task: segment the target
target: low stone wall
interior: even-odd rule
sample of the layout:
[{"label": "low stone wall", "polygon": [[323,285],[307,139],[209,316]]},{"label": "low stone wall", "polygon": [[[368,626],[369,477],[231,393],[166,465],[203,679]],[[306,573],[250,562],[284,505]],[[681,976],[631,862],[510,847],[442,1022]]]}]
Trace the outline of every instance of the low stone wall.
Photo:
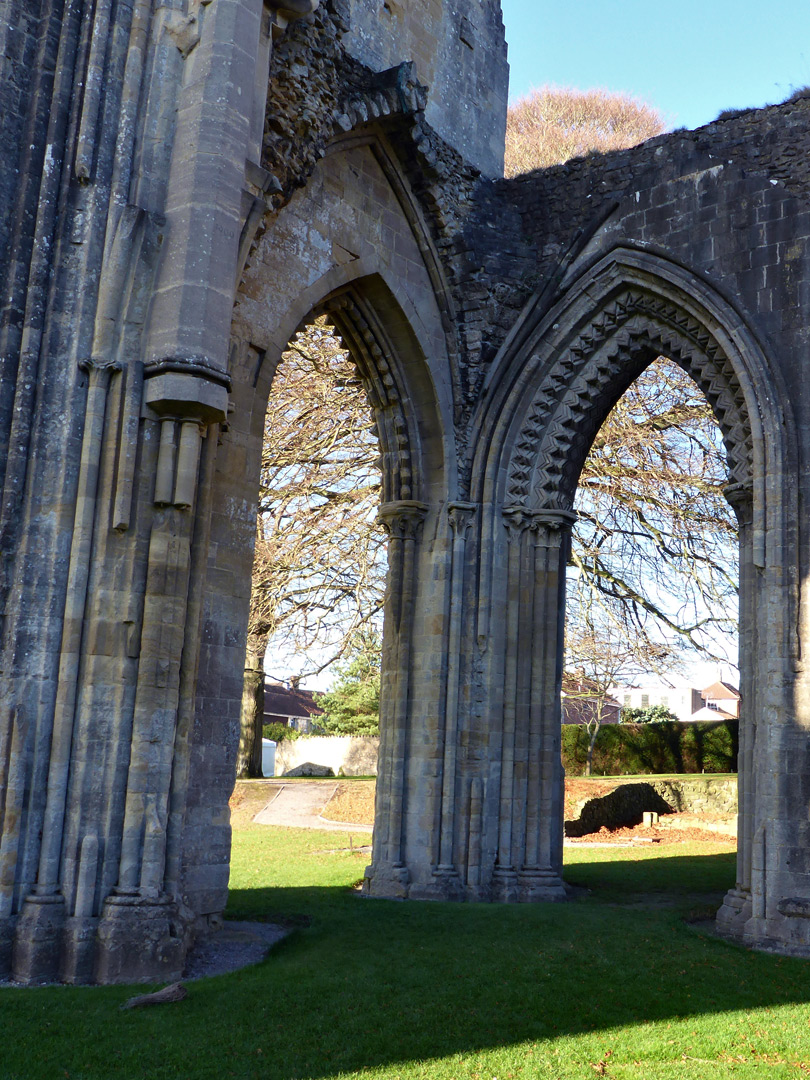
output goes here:
[{"label": "low stone wall", "polygon": [[700,814],[733,815],[737,813],[737,777],[715,777],[708,775],[691,775],[675,778],[648,780],[649,785],[677,812]]},{"label": "low stone wall", "polygon": [[291,740],[284,739],[277,744],[275,759],[275,776],[283,776],[291,770],[305,763],[331,768],[335,776],[376,776],[380,738],[371,736],[363,737],[339,736],[312,736]]}]

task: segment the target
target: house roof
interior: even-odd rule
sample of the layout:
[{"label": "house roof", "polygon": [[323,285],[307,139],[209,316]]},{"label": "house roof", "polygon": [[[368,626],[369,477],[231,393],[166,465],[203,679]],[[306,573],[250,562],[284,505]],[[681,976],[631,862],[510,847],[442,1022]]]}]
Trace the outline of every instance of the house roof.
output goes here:
[{"label": "house roof", "polygon": [[[570,697],[588,700],[592,700],[602,696],[602,689],[597,681],[584,675],[564,672],[562,678],[562,698]],[[605,704],[612,707],[621,708],[621,704],[613,697],[613,691],[604,692]]]},{"label": "house roof", "polygon": [[713,709],[705,706],[692,714],[689,718],[689,722],[715,722],[723,720],[737,720],[738,718],[733,714],[721,709]]},{"label": "house roof", "polygon": [[722,681],[718,680],[706,688],[701,691],[701,696],[705,699],[720,700],[724,699],[731,700],[737,700],[741,698],[740,693],[734,688]]},{"label": "house roof", "polygon": [[308,717],[314,715],[322,715],[323,711],[315,702],[313,693],[307,690],[289,688],[280,683],[266,679],[264,693],[264,710],[265,714],[289,717]]}]

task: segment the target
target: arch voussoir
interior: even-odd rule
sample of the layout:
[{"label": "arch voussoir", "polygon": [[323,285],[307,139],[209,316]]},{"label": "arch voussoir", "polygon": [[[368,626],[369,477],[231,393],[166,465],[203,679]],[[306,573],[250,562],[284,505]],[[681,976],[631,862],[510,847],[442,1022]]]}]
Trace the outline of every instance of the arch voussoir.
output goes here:
[{"label": "arch voussoir", "polygon": [[685,369],[702,389],[719,423],[728,453],[731,481],[741,483],[752,474],[752,438],[742,390],[731,363],[710,331],[677,305],[650,292],[631,287],[619,295],[610,297],[587,325],[560,347],[550,369],[538,384],[518,434],[509,467],[508,500],[540,508],[571,508],[580,469],[597,430],[618,397],[656,355],[665,354]]}]

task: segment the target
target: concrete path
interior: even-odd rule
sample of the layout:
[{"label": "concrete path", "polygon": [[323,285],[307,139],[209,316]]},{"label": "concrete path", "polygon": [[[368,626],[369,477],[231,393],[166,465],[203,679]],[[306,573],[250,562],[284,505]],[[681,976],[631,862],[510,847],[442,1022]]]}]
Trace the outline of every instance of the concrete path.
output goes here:
[{"label": "concrete path", "polygon": [[331,822],[323,819],[319,816],[337,788],[337,783],[333,781],[322,782],[308,781],[304,783],[280,783],[273,796],[264,808],[252,820],[258,824],[305,828],[315,828],[323,830],[357,833],[371,833],[373,827],[369,825]]}]

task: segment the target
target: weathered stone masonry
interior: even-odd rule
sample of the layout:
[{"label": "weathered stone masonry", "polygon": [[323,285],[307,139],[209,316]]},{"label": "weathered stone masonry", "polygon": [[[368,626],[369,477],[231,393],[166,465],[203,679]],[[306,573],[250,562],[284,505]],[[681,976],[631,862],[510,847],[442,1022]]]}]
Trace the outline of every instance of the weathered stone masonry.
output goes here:
[{"label": "weathered stone masonry", "polygon": [[367,895],[513,901],[563,899],[559,689],[565,565],[578,471],[602,419],[642,368],[661,352],[679,362],[701,386],[721,426],[729,455],[728,496],[740,522],[743,696],[738,879],[718,917],[745,941],[809,951],[810,875],[806,574],[807,392],[810,101],[804,99],[509,181],[499,180],[506,97],[505,47],[497,1],[212,0],[168,8],[124,0],[8,3],[0,34],[2,347],[0,792],[0,977],[110,982],[176,976],[194,935],[216,927],[225,906],[230,839],[227,800],[233,782],[263,418],[277,360],[301,321],[325,312],[351,350],[375,413],[383,460],[382,519],[389,536],[378,813]]}]

